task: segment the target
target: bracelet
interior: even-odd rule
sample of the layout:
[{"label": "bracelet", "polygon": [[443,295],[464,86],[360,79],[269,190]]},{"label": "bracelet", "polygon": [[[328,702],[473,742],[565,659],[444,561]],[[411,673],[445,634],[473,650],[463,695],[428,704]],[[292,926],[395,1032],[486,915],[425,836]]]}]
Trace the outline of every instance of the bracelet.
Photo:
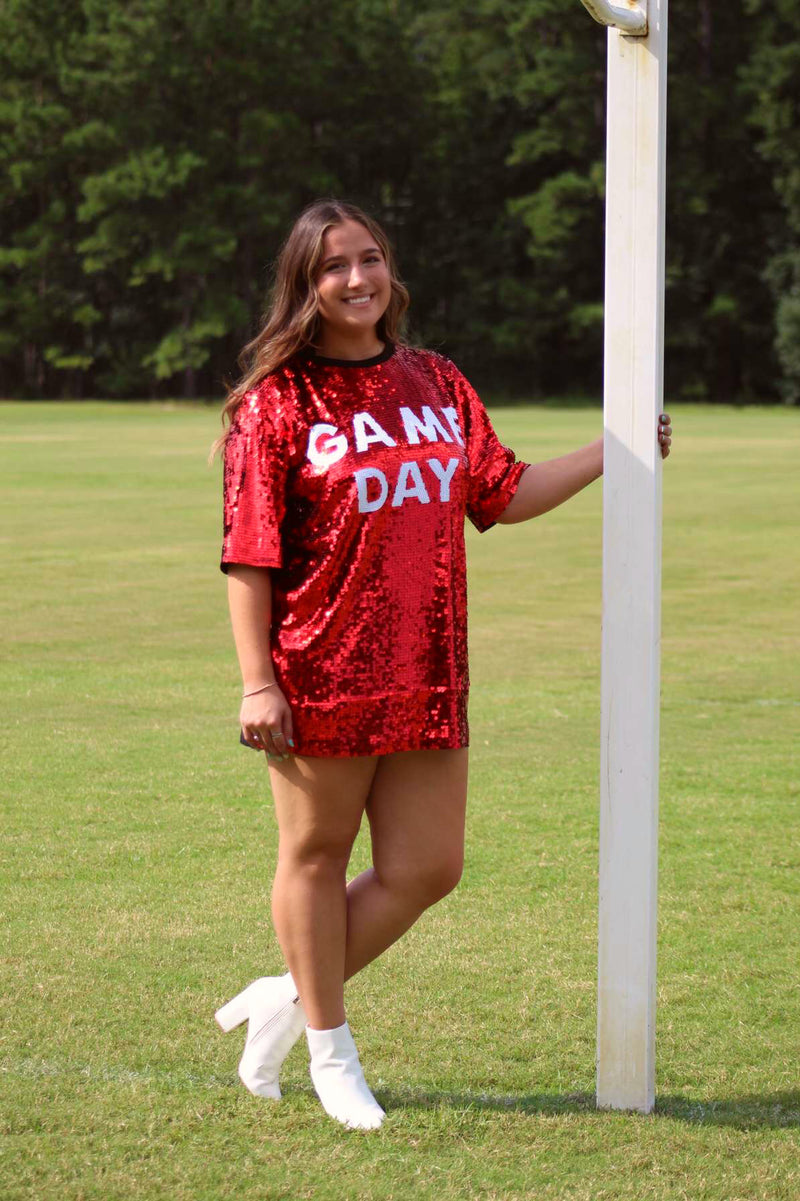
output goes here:
[{"label": "bracelet", "polygon": [[264,691],[273,686],[277,686],[277,681],[273,681],[257,689],[250,692],[244,692],[242,695],[242,699],[255,695]]}]

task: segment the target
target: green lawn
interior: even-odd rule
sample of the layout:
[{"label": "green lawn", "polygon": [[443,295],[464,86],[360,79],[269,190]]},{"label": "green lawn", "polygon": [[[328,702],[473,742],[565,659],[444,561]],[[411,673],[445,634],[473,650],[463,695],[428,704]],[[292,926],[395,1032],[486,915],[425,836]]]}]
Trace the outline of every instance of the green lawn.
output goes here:
[{"label": "green lawn", "polygon": [[[798,937],[800,692],[798,685],[800,411],[673,407],[676,443],[665,471],[657,1109],[648,1117],[593,1110],[600,616],[600,484],[535,524],[470,532],[473,745],[467,867],[461,887],[350,986],[348,1011],[369,1079],[389,1116],[377,1134],[348,1133],[325,1117],[313,1094],[301,1048],[286,1063],[284,1101],[276,1106],[249,1096],[234,1075],[243,1032],[222,1036],[212,1010],[254,976],[282,970],[267,907],[276,836],[263,761],[237,744],[239,683],[218,562],[220,480],[204,458],[217,429],[217,411],[200,407],[45,403],[0,405],[3,505],[3,948],[0,1191],[4,1199],[432,1199],[795,1200],[800,1195]],[[493,413],[499,432],[526,458],[561,454],[598,433],[597,410],[507,409]]]}]

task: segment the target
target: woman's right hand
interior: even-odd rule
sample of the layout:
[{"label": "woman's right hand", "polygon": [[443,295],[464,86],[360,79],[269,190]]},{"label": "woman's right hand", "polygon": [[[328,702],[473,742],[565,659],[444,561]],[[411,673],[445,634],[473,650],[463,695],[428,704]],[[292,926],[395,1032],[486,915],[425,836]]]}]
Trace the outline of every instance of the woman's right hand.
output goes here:
[{"label": "woman's right hand", "polygon": [[243,699],[240,711],[240,724],[246,742],[255,749],[266,751],[267,755],[288,760],[290,749],[294,747],[292,716],[288,702],[277,684],[262,691]]}]

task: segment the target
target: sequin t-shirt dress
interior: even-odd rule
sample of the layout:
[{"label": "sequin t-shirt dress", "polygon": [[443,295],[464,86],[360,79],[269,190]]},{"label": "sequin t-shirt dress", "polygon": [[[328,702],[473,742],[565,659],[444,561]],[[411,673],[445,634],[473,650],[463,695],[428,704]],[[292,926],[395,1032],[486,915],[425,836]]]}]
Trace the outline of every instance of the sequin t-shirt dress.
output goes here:
[{"label": "sequin t-shirt dress", "polygon": [[379,356],[353,363],[307,355],[294,357],[246,395],[234,415],[225,449],[223,572],[233,563],[272,569],[271,647],[276,677],[292,709],[296,754],[341,757],[468,745],[468,693],[465,514],[481,532],[489,528],[510,502],[525,466],[499,441],[479,397],[452,362],[437,353],[388,344]]}]

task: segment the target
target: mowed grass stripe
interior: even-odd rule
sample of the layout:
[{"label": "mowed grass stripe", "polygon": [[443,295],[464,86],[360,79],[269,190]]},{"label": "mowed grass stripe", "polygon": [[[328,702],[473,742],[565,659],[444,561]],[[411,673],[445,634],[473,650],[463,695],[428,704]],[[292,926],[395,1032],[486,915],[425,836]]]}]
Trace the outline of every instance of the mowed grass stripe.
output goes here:
[{"label": "mowed grass stripe", "polygon": [[[798,836],[797,542],[799,413],[786,409],[674,408],[676,447],[665,468],[657,1113],[650,1118],[593,1111],[600,615],[601,486],[595,485],[558,511],[523,527],[469,534],[472,752],[467,868],[461,886],[350,987],[349,1012],[369,1078],[391,1117],[376,1137],[348,1134],[326,1120],[313,1097],[302,1048],[286,1064],[284,1103],[272,1107],[245,1094],[234,1074],[241,1036],[219,1034],[212,1010],[251,977],[281,968],[268,910],[276,837],[263,764],[237,745],[238,678],[219,566],[221,479],[204,461],[219,419],[211,407],[86,403],[0,406],[5,569],[2,589],[4,730],[2,1192],[14,1198],[565,1198],[794,1198],[798,1195],[797,968]],[[500,435],[528,460],[560,454],[597,435],[598,410],[494,409]],[[354,868],[369,861],[363,833]]]}]

